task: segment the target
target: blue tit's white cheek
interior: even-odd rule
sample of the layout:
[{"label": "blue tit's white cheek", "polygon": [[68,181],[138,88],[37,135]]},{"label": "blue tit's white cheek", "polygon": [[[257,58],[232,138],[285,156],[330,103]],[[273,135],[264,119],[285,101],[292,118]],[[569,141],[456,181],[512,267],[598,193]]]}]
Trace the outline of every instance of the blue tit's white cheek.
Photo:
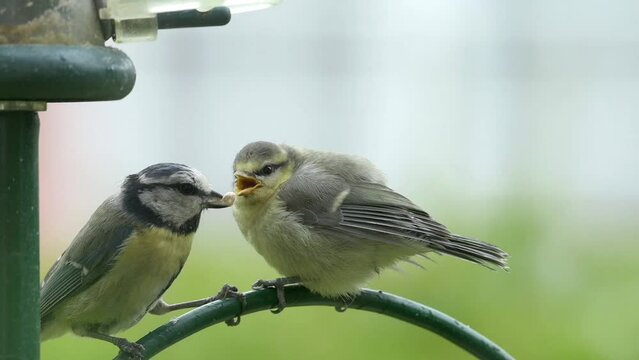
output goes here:
[{"label": "blue tit's white cheek", "polygon": [[176,276],[187,259],[191,247],[193,235],[177,235],[167,230],[159,228],[152,228],[134,233],[126,244],[111,270],[85,291],[69,300],[55,316],[64,319],[76,326],[80,324],[102,324],[109,333],[128,328],[138,322],[150,307],[162,294],[171,280]]},{"label": "blue tit's white cheek", "polygon": [[164,188],[156,188],[154,189],[146,190],[138,195],[142,204],[154,213],[165,223],[178,227],[198,214],[202,211],[202,199],[198,196],[187,196],[181,194],[175,190]]}]

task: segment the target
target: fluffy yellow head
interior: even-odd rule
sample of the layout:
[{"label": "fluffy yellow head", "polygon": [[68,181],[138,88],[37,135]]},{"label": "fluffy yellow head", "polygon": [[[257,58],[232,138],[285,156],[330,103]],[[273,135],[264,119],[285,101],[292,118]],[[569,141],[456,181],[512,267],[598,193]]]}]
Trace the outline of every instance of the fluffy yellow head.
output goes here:
[{"label": "fluffy yellow head", "polygon": [[280,186],[288,180],[294,171],[294,157],[289,148],[268,142],[255,142],[247,145],[239,152],[234,161],[235,191],[238,197],[238,200],[243,199],[244,201],[257,202],[265,201],[276,194]]}]

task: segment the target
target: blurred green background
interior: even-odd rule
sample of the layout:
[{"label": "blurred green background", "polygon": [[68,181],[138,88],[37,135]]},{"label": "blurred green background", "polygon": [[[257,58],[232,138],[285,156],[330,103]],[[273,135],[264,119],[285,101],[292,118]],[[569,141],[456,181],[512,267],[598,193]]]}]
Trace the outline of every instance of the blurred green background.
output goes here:
[{"label": "blurred green background", "polygon": [[[272,10],[236,16],[226,28],[161,31],[156,42],[119,45],[134,61],[138,74],[136,87],[126,99],[114,103],[52,104],[41,116],[41,260],[43,275],[104,198],[116,191],[125,176],[155,162],[178,161],[201,169],[220,193],[231,190],[231,165],[235,153],[247,142],[260,139],[368,157],[386,173],[391,187],[412,199],[455,232],[493,243],[511,253],[510,272],[493,271],[451,258],[433,257],[436,263],[422,261],[423,269],[404,263],[398,271],[386,270],[369,285],[434,307],[473,327],[521,359],[638,359],[639,247],[639,101],[637,2],[549,1],[503,3],[495,1],[385,2],[288,0]],[[354,311],[338,313],[331,308],[294,308],[277,315],[262,313],[248,316],[234,329],[218,324],[162,352],[157,359],[287,359],[294,358],[317,359],[464,359],[470,356],[433,334],[382,316]],[[228,209],[205,213],[188,263],[165,297],[170,303],[213,295],[226,282],[247,290],[256,279],[277,276],[242,238]],[[109,344],[68,335],[42,344],[42,359],[111,358],[117,352]],[[171,318],[150,315],[121,335],[135,340]]]}]

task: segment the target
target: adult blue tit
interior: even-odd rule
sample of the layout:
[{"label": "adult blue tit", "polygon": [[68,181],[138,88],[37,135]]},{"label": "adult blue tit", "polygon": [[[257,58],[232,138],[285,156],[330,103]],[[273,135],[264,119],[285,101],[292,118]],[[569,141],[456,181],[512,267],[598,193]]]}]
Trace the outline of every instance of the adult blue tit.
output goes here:
[{"label": "adult blue tit", "polygon": [[215,299],[211,298],[170,305],[160,298],[179,274],[190,252],[193,237],[198,227],[202,209],[229,207],[235,196],[223,196],[214,191],[203,174],[188,166],[172,163],[160,163],[148,167],[136,174],[128,176],[122,184],[120,192],[108,198],[100,205],[47,274],[41,286],[40,297],[41,341],[53,338],[70,331],[78,335],[108,341],[134,357],[141,357],[144,350],[142,346],[111,335],[134,325],[148,312],[159,314],[174,310],[202,305]]},{"label": "adult blue tit", "polygon": [[285,283],[300,282],[312,291],[331,298],[347,298],[357,294],[365,283],[383,268],[393,266],[399,261],[431,252],[455,256],[479,264],[507,269],[507,254],[494,245],[454,234],[411,201],[388,187],[381,172],[368,161],[354,156],[310,150],[264,142],[255,142],[247,145],[238,153],[234,161],[235,190],[237,197],[233,208],[235,220],[244,236],[272,267],[286,277],[272,281],[259,281],[256,286],[274,286],[278,289],[279,311],[285,306],[282,287]]}]

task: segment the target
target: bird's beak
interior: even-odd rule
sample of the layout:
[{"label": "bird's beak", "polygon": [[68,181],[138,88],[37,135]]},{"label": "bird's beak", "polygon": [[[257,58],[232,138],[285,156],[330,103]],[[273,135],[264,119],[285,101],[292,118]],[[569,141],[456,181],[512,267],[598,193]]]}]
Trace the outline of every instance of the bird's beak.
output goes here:
[{"label": "bird's beak", "polygon": [[204,202],[204,208],[224,208],[228,207],[232,205],[235,199],[234,193],[230,193],[223,196],[215,191],[211,191]]},{"label": "bird's beak", "polygon": [[235,180],[235,191],[238,196],[244,196],[249,195],[256,190],[262,186],[261,181],[255,178],[243,173],[239,172],[234,172]]}]

